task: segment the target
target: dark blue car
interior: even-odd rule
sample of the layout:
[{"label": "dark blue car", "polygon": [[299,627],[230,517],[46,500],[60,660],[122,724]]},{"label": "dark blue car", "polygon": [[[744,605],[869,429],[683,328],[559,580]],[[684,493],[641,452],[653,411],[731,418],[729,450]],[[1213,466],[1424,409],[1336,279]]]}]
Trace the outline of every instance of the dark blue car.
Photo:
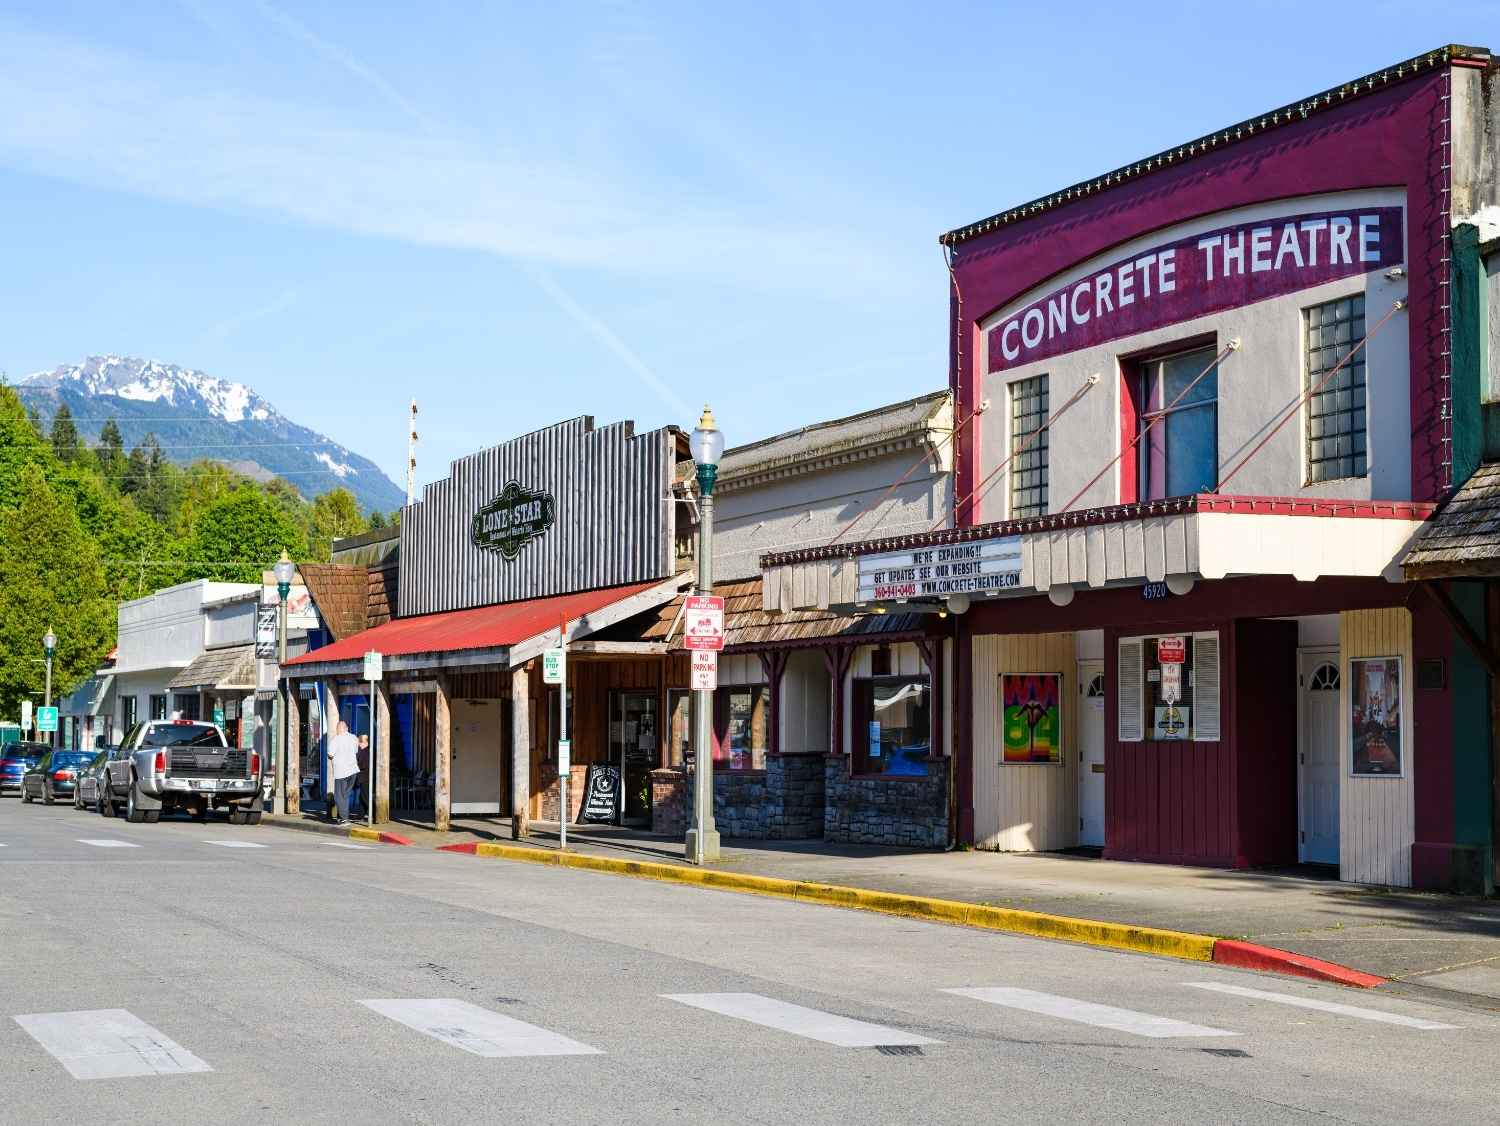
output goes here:
[{"label": "dark blue car", "polygon": [[22,786],[22,776],[35,765],[50,749],[45,744],[24,742],[8,743],[0,754],[0,794],[9,791],[15,791],[19,796]]}]

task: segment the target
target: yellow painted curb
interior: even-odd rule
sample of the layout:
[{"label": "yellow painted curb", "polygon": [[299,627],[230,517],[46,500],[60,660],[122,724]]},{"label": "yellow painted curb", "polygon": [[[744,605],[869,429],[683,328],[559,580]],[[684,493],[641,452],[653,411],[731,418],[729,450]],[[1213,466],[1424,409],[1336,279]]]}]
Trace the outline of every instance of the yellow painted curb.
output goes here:
[{"label": "yellow painted curb", "polygon": [[348,832],[348,836],[353,839],[380,842],[380,833],[369,828],[352,827]]},{"label": "yellow painted curb", "polygon": [[636,861],[486,842],[475,846],[475,855],[782,898],[965,926],[1198,961],[1212,961],[1216,939],[1210,936],[918,896],[643,861]]}]

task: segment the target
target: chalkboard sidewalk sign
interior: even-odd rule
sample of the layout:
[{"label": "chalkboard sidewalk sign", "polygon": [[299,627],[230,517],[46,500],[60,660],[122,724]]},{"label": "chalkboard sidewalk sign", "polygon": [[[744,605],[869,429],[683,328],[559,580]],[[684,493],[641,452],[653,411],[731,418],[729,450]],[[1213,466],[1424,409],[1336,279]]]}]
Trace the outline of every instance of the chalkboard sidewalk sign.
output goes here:
[{"label": "chalkboard sidewalk sign", "polygon": [[578,823],[612,824],[616,822],[621,792],[621,773],[619,767],[608,764],[594,764],[589,766],[586,777],[583,801],[578,819]]}]

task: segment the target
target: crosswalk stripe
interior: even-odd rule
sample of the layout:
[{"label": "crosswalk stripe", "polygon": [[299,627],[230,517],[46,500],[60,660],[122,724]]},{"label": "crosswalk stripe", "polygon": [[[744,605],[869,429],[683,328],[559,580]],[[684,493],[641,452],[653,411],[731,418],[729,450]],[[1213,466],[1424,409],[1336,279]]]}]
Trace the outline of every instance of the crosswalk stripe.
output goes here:
[{"label": "crosswalk stripe", "polygon": [[231,848],[264,848],[269,846],[264,844],[237,840],[205,840],[203,843],[220,847]]},{"label": "crosswalk stripe", "polygon": [[600,1050],[540,1027],[484,1009],[463,1000],[438,998],[434,999],[391,999],[363,1000],[359,1003],[410,1028],[475,1055],[486,1057],[523,1057],[603,1054]]},{"label": "crosswalk stripe", "polygon": [[1292,995],[1228,984],[1196,982],[1186,983],[1187,987],[1308,1009],[1322,1011],[1364,1020],[1403,1026],[1423,1030],[1452,1030],[1460,1027],[1373,1009],[1354,1006],[1315,998]]},{"label": "crosswalk stripe", "polygon": [[211,1072],[213,1067],[125,1009],[17,1015],[14,1020],[76,1078],[86,1080]]},{"label": "crosswalk stripe", "polygon": [[943,992],[1003,1006],[1150,1038],[1207,1037],[1235,1036],[1235,1032],[1179,1021],[1163,1017],[1021,988],[986,987],[947,989]]},{"label": "crosswalk stripe", "polygon": [[940,1041],[880,1025],[843,1017],[752,993],[704,993],[700,994],[662,994],[664,998],[719,1014],[841,1047],[865,1047],[938,1044]]},{"label": "crosswalk stripe", "polygon": [[113,839],[78,839],[78,843],[82,843],[90,846],[104,848],[135,848],[140,846],[134,843]]}]

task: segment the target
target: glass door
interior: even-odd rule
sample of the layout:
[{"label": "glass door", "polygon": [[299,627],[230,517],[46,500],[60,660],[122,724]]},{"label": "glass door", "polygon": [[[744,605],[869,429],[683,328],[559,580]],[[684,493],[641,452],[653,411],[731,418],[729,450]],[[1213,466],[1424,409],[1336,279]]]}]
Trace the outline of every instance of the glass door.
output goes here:
[{"label": "glass door", "polygon": [[623,788],[622,803],[622,822],[631,825],[649,825],[651,818],[651,787],[650,772],[660,764],[658,709],[658,694],[654,691],[618,690],[612,693],[610,733],[611,737],[610,760],[621,768]]}]

